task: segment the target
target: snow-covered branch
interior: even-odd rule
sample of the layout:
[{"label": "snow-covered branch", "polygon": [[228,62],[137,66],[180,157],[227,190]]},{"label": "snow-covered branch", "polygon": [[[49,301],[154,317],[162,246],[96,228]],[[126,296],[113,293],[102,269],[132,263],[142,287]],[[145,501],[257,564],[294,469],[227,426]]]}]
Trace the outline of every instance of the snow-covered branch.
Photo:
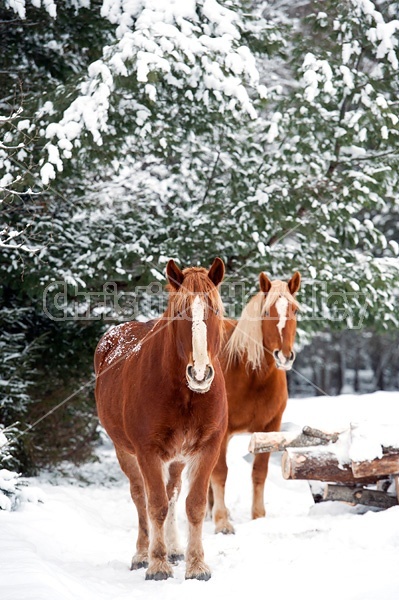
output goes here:
[{"label": "snow-covered branch", "polygon": [[31,246],[25,243],[13,243],[14,240],[25,233],[25,231],[19,231],[13,230],[7,227],[0,231],[0,248],[6,249],[10,249],[19,250],[32,254],[38,252],[39,248]]},{"label": "snow-covered branch", "polygon": [[237,10],[228,9],[214,0],[179,1],[175,2],[145,0],[141,3],[116,3],[111,0],[104,0],[102,15],[116,25],[116,42],[104,48],[102,58],[89,66],[86,79],[80,84],[78,96],[65,111],[61,120],[49,125],[46,131],[48,156],[41,169],[42,181],[46,184],[63,169],[63,160],[71,158],[73,146],[80,146],[82,137],[88,131],[96,144],[102,145],[104,134],[110,131],[110,113],[115,110],[115,94],[118,78],[129,78],[137,87],[137,96],[143,99],[142,103],[136,103],[136,113],[133,117],[136,122],[136,134],[139,140],[152,133],[152,116],[164,108],[162,98],[164,86],[172,92],[185,90],[185,103],[191,103],[194,111],[199,106],[205,114],[211,110],[221,113],[236,112],[253,119],[257,116],[252,95],[263,98],[267,95],[265,86],[261,85],[255,57],[245,44],[242,34],[247,28],[244,15]]},{"label": "snow-covered branch", "polygon": [[[26,19],[26,0],[5,0],[6,7],[11,9],[22,19]],[[40,8],[43,4],[43,7],[53,19],[54,17],[55,19],[57,10],[56,3],[54,0],[29,0],[33,7]]]}]

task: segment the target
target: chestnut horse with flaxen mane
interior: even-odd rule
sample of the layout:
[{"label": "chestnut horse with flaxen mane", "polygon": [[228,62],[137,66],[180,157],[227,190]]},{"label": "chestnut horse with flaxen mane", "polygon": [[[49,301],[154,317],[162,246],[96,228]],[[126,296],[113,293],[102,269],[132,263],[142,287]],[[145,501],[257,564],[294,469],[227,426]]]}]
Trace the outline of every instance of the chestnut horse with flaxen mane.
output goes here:
[{"label": "chestnut horse with flaxen mane", "polygon": [[176,523],[176,502],[180,491],[182,470],[187,464],[189,485],[186,503],[189,531],[186,559],[186,578],[207,580],[211,577],[209,567],[205,564],[202,542],[202,527],[205,514],[209,482],[227,426],[227,402],[223,375],[218,357],[223,325],[223,307],[217,288],[224,275],[224,263],[217,257],[209,270],[194,267],[181,271],[173,261],[168,262],[169,297],[167,309],[160,319],[147,322],[128,322],[115,327],[105,334],[97,346],[95,357],[97,407],[100,420],[114,443],[120,466],[129,479],[131,495],[138,512],[139,529],[135,555],[132,560],[132,570],[147,566],[146,579],[160,580],[173,576],[172,564],[183,557],[178,538]]},{"label": "chestnut horse with flaxen mane", "polygon": [[[213,514],[216,532],[234,533],[234,528],[230,521],[224,498],[225,487],[228,469],[226,459],[227,448],[229,440],[234,434],[259,432],[278,431],[288,397],[286,373],[292,366],[295,356],[293,349],[296,331],[296,315],[298,304],[294,297],[300,286],[300,275],[297,271],[288,283],[277,280],[271,282],[264,273],[259,274],[260,290],[250,301],[244,309],[238,321],[226,320],[226,333],[224,350],[221,356],[221,361],[225,379],[228,402],[228,428],[222,443],[219,458],[211,477],[210,502],[213,495]],[[268,469],[269,453],[255,455],[252,472],[253,490],[252,518],[265,517],[264,496],[264,487]]]}]

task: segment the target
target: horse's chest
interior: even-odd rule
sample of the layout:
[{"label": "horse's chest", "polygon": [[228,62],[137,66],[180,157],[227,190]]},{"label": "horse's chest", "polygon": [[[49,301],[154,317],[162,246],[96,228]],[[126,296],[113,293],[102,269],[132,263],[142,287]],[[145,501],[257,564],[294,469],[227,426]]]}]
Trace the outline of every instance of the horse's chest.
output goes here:
[{"label": "horse's chest", "polygon": [[205,435],[191,432],[185,435],[182,445],[181,450],[182,455],[186,457],[190,456],[194,453],[198,452],[205,444]]},{"label": "horse's chest", "polygon": [[176,429],[173,431],[173,435],[167,440],[165,439],[161,447],[165,452],[167,460],[177,460],[185,462],[191,457],[205,447],[208,436],[202,428],[186,427],[187,428]]}]

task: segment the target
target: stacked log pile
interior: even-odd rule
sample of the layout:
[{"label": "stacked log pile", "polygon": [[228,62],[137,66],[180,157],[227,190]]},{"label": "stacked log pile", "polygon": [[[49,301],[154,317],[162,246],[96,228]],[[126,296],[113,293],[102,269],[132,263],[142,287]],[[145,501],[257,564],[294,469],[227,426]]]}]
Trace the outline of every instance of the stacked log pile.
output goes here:
[{"label": "stacked log pile", "polygon": [[[357,504],[363,504],[385,508],[399,504],[399,431],[397,447],[380,445],[381,456],[367,460],[355,460],[351,458],[351,447],[360,435],[357,425],[352,424],[348,429],[338,432],[327,432],[305,426],[302,430],[287,432],[253,433],[248,451],[255,453],[283,451],[282,460],[282,474],[286,480],[314,480],[328,483],[324,490],[324,500],[339,500]],[[364,487],[388,479],[395,483],[396,493],[392,494],[380,489],[368,489]]]}]

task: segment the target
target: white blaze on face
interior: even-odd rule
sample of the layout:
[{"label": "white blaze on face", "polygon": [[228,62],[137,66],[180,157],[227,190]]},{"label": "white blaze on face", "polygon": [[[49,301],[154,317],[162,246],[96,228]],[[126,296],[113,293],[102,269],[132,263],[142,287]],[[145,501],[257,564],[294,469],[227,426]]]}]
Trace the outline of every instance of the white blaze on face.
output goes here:
[{"label": "white blaze on face", "polygon": [[279,321],[277,325],[277,327],[279,331],[281,339],[283,339],[283,335],[282,333],[286,323],[287,319],[288,304],[288,300],[284,297],[280,297],[276,302],[275,304],[279,317]]},{"label": "white blaze on face", "polygon": [[207,328],[204,319],[204,304],[202,300],[199,296],[196,296],[192,305],[192,339],[193,361],[193,365],[195,374],[195,378],[199,381],[203,380],[205,376],[206,368],[209,363],[209,359],[207,349]]}]

